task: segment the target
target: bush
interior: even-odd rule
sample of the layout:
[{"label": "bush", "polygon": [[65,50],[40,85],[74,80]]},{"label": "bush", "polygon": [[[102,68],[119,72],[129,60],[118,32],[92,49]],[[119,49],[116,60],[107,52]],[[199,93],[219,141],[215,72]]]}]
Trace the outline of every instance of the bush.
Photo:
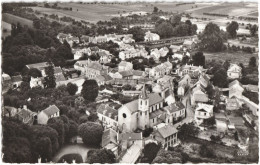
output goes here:
[{"label": "bush", "polygon": [[84,123],[79,126],[78,129],[79,136],[83,138],[82,139],[85,144],[99,146],[101,142],[102,139],[103,129],[101,125],[93,122],[86,122],[88,123]]},{"label": "bush", "polygon": [[213,151],[213,149],[206,147],[208,146],[204,144],[200,146],[200,150],[199,153],[202,157],[213,158],[215,157],[215,155]]}]

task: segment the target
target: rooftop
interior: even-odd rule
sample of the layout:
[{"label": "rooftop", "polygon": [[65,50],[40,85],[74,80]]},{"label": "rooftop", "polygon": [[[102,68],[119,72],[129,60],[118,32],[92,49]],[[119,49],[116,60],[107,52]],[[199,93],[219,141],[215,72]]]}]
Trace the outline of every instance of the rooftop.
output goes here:
[{"label": "rooftop", "polygon": [[165,125],[165,126],[158,128],[156,132],[158,131],[160,135],[164,138],[168,137],[169,136],[173,135],[173,134],[178,132],[176,128],[172,125]]},{"label": "rooftop", "polygon": [[48,116],[50,116],[60,111],[56,105],[52,105],[50,106],[44,110],[41,112],[43,112]]}]

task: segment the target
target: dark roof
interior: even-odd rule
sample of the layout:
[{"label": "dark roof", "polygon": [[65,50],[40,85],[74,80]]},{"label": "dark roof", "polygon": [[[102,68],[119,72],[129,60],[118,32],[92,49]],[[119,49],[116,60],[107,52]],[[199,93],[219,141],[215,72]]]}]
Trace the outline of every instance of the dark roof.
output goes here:
[{"label": "dark roof", "polygon": [[114,130],[110,129],[106,129],[108,130],[104,130],[102,137],[102,147],[104,147],[110,143],[111,142],[117,144],[117,134]]},{"label": "dark roof", "polygon": [[60,111],[56,105],[52,105],[50,106],[44,110],[42,111],[48,116],[50,116]]},{"label": "dark roof", "polygon": [[163,111],[159,109],[160,110],[157,110],[149,114],[149,118],[152,119],[156,117],[159,117],[164,114],[164,111]]},{"label": "dark roof", "polygon": [[120,133],[119,139],[122,140],[142,140],[143,138],[142,137],[142,133],[122,133],[121,135]]},{"label": "dark roof", "polygon": [[33,112],[27,109],[28,110],[22,109],[21,111],[17,113],[18,116],[24,119],[30,117],[33,113]]},{"label": "dark roof", "polygon": [[102,104],[98,107],[97,111],[98,113],[103,114],[103,115],[113,119],[117,121],[118,117],[118,110],[115,109],[111,107],[107,104]]},{"label": "dark roof", "polygon": [[159,132],[160,135],[164,138],[168,137],[169,136],[173,135],[173,134],[178,132],[176,128],[172,125],[166,125],[160,128],[157,128],[159,129],[155,132]]}]

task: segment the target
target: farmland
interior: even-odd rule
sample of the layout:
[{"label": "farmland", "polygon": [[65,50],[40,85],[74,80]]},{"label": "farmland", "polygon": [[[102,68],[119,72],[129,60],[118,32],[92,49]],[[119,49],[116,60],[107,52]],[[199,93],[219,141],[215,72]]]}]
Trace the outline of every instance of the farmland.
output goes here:
[{"label": "farmland", "polygon": [[125,4],[127,3],[119,4],[89,4],[69,3],[58,3],[59,8],[60,7],[65,7],[72,8],[72,11],[66,10],[59,10],[48,8],[40,7],[32,7],[33,10],[37,10],[45,14],[56,14],[61,17],[64,16],[68,16],[73,18],[77,20],[83,20],[95,23],[96,22],[100,20],[108,20],[112,18],[115,14],[138,11],[151,12],[152,12],[154,7],[155,6],[159,8],[159,10],[171,12],[175,13],[178,12],[182,12],[191,8],[197,6],[197,8],[210,6],[210,4],[188,4],[184,5],[176,6],[177,3],[137,3]]},{"label": "farmland", "polygon": [[3,13],[2,16],[2,20],[6,22],[7,23],[11,24],[15,24],[19,23],[23,26],[33,27],[33,21],[20,17],[10,14],[6,13]]},{"label": "farmland", "polygon": [[248,66],[249,60],[251,57],[256,57],[256,59],[258,59],[258,55],[257,53],[251,54],[243,52],[230,52],[232,53],[226,52],[209,53],[204,52],[206,53],[204,53],[206,60],[223,60],[221,61],[229,60],[233,63],[242,63],[246,66],[247,64]]}]

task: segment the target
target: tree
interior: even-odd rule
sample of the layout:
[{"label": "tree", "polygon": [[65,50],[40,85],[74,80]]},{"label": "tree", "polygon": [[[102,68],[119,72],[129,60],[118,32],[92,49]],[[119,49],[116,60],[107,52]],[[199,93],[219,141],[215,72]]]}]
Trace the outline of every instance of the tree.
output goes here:
[{"label": "tree", "polygon": [[196,55],[192,56],[193,64],[193,65],[197,66],[201,66],[205,67],[205,55],[204,57],[203,52],[198,52],[194,54]]},{"label": "tree", "polygon": [[54,67],[52,63],[50,62],[49,61],[48,66],[49,67],[45,68],[46,77],[44,78],[45,80],[45,86],[48,88],[55,88],[56,86],[56,79],[54,75]]},{"label": "tree", "polygon": [[258,27],[255,23],[254,25],[250,27],[250,33],[252,36],[256,36],[255,35],[258,30]]},{"label": "tree", "polygon": [[221,51],[223,46],[223,37],[220,30],[219,26],[211,22],[207,24],[204,30],[200,36],[199,37],[201,40],[201,47],[210,51]]},{"label": "tree", "polygon": [[82,137],[83,142],[88,145],[92,145],[99,146],[101,142],[102,138],[103,129],[101,125],[94,122],[86,122],[88,123],[84,123],[80,125],[79,124],[78,130],[79,136]]},{"label": "tree", "polygon": [[225,62],[223,64],[224,69],[227,71],[230,66],[230,64],[229,60],[225,60]]},{"label": "tree", "polygon": [[237,34],[237,30],[239,29],[239,25],[236,21],[232,21],[226,28],[226,30],[229,34],[231,37],[231,38],[235,38]]},{"label": "tree", "polygon": [[170,18],[170,22],[172,25],[174,27],[180,24],[181,22],[181,15],[179,14],[177,14],[171,17]]},{"label": "tree", "polygon": [[208,95],[209,99],[214,99],[215,97],[215,91],[212,84],[211,83],[209,84],[208,85],[205,89]]},{"label": "tree", "polygon": [[154,7],[153,12],[153,13],[157,13],[159,9],[156,7]]},{"label": "tree", "polygon": [[56,51],[56,58],[71,59],[75,58],[74,57],[71,50],[70,46],[67,42],[66,39],[63,44],[63,45],[60,46]]},{"label": "tree", "polygon": [[218,86],[218,87],[222,88],[226,87],[228,83],[226,70],[224,68],[220,68],[219,70],[215,72],[213,78],[212,77],[213,84],[214,86]]},{"label": "tree", "polygon": [[199,128],[198,128],[191,124],[185,124],[187,123],[183,124],[180,128],[178,133],[178,137],[179,139],[184,140],[188,138],[190,136],[197,136],[199,132]]},{"label": "tree", "polygon": [[42,77],[41,71],[36,68],[31,68],[30,70],[29,68],[28,75],[32,77],[34,77],[32,78]]},{"label": "tree", "polygon": [[152,163],[154,164],[155,163],[165,163],[169,164],[178,163],[182,163],[182,157],[181,153],[173,151],[166,151],[163,149],[161,149],[158,153],[156,157],[155,158]]},{"label": "tree", "polygon": [[58,134],[59,146],[62,146],[64,144],[65,136],[64,122],[63,121],[60,117],[56,117],[54,118],[50,118],[47,123],[47,125],[56,130]]},{"label": "tree", "polygon": [[214,116],[207,119],[204,119],[203,122],[203,124],[210,127],[214,125],[216,122],[215,121],[215,117]]},{"label": "tree", "polygon": [[82,116],[79,118],[79,124],[85,123],[89,121],[88,118],[88,116],[86,115]]},{"label": "tree", "polygon": [[152,163],[152,162],[156,156],[158,152],[161,148],[161,146],[155,143],[149,143],[145,145],[143,153],[144,153],[144,157],[146,158],[148,162],[143,162],[146,163]]},{"label": "tree", "polygon": [[72,83],[68,83],[67,86],[67,90],[70,95],[75,95],[78,90],[78,86],[77,85]]},{"label": "tree", "polygon": [[249,63],[249,67],[254,67],[252,68],[256,67],[256,58],[255,57],[251,57]]},{"label": "tree", "polygon": [[84,99],[91,102],[95,101],[95,100],[98,95],[98,87],[99,89],[97,82],[94,80],[85,80],[85,81],[82,86],[82,90],[81,93]]},{"label": "tree", "polygon": [[216,157],[215,156],[213,149],[209,148],[206,144],[204,144],[200,146],[200,151],[199,152],[202,157],[212,158]]},{"label": "tree", "polygon": [[144,41],[145,31],[140,27],[132,27],[134,28],[130,28],[128,31],[128,33],[133,35],[133,39],[137,42]]},{"label": "tree", "polygon": [[85,163],[90,163],[90,164],[94,163],[109,164],[116,163],[116,158],[114,154],[111,150],[105,149],[101,149],[97,150],[89,150],[87,156],[87,162]]},{"label": "tree", "polygon": [[163,21],[162,23],[158,24],[156,24],[155,29],[155,30],[161,38],[168,38],[172,36],[173,34],[173,28],[171,24],[169,22]]}]

